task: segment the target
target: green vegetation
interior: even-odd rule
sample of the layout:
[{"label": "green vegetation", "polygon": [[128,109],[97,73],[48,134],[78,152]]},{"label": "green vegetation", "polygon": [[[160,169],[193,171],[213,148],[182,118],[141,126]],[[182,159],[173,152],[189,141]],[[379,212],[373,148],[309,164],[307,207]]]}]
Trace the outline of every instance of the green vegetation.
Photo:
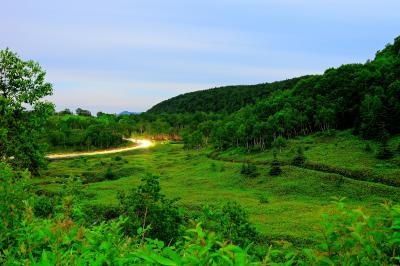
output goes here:
[{"label": "green vegetation", "polygon": [[[219,88],[180,96],[160,104],[144,114],[112,115],[99,112],[95,118],[88,110],[78,108],[75,115],[67,109],[56,114],[43,98],[51,93],[51,85],[44,81],[44,73],[36,63],[23,61],[7,49],[0,53],[0,264],[11,265],[297,265],[400,265],[400,136],[400,71],[400,37],[377,54],[375,59],[364,64],[348,65],[328,70],[322,75],[305,77],[268,84]],[[124,145],[123,138],[132,136],[168,140],[148,148],[120,153],[51,161],[46,165],[44,147],[47,143],[51,151],[104,149]]]},{"label": "green vegetation", "polygon": [[307,77],[302,77],[300,78],[295,78],[283,81],[253,85],[227,86],[183,94],[164,101],[152,107],[149,111],[151,113],[185,113],[206,112],[204,113],[217,112],[232,113],[247,105],[256,103],[259,100],[268,96],[275,91],[290,89],[300,80]]},{"label": "green vegetation", "polygon": [[52,85],[44,81],[45,73],[36,62],[30,61],[24,61],[8,49],[0,50],[0,159],[22,169],[28,168],[31,172],[36,172],[38,168],[45,165],[44,154],[44,146],[39,141],[40,135],[43,131],[43,126],[49,116],[53,110],[53,105],[41,98],[52,94]]},{"label": "green vegetation", "polygon": [[[378,205],[385,200],[399,201],[400,188],[369,182],[360,181],[337,174],[296,167],[286,163],[291,161],[299,145],[304,147],[307,163],[325,164],[339,169],[375,172],[390,180],[398,177],[400,169],[395,163],[397,157],[390,163],[383,164],[372,154],[364,151],[365,141],[353,136],[347,132],[340,132],[335,136],[327,137],[315,135],[289,141],[278,157],[282,174],[276,177],[268,175],[271,167],[268,163],[274,159],[270,151],[263,153],[250,153],[234,151],[226,151],[218,154],[218,160],[209,157],[210,150],[183,150],[183,144],[160,144],[148,150],[137,150],[119,154],[121,160],[117,161],[111,156],[101,156],[55,161],[49,164],[48,169],[42,171],[42,177],[31,180],[40,189],[59,194],[63,189],[62,183],[70,176],[80,176],[84,181],[88,171],[94,176],[101,176],[110,166],[118,178],[112,181],[88,182],[82,190],[85,195],[83,204],[101,206],[107,209],[118,206],[117,192],[121,190],[128,191],[137,187],[142,179],[149,172],[160,176],[159,182],[166,196],[170,198],[180,197],[177,205],[196,214],[206,205],[222,206],[226,201],[237,201],[248,211],[250,219],[260,233],[276,240],[283,239],[293,242],[297,245],[308,245],[319,240],[316,227],[321,220],[321,214],[333,211],[330,202],[332,196],[346,197],[348,205],[353,208],[362,207],[374,212],[379,209]],[[241,174],[243,163],[256,165],[259,176],[248,179]],[[270,203],[260,205],[260,195],[265,195]],[[390,143],[396,145],[397,139]]]},{"label": "green vegetation", "polygon": [[51,151],[58,151],[75,150],[79,151],[86,150],[103,149],[120,146],[125,144],[123,137],[131,135],[132,127],[126,124],[123,119],[114,115],[109,115],[103,114],[96,118],[89,115],[82,115],[82,110],[77,110],[77,115],[73,115],[66,111],[62,111],[58,115],[54,115],[47,120],[45,137],[43,137],[43,141],[49,145],[48,150]]}]

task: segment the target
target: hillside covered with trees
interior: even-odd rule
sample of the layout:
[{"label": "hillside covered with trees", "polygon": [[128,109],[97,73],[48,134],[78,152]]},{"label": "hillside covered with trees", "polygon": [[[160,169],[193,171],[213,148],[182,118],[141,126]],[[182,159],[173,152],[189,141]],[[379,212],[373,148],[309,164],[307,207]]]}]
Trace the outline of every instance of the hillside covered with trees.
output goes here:
[{"label": "hillside covered with trees", "polygon": [[[238,147],[263,150],[271,145],[274,140],[279,137],[289,138],[314,132],[335,129],[353,129],[354,133],[368,139],[374,139],[385,142],[389,136],[400,133],[400,67],[400,36],[392,44],[388,44],[383,50],[376,53],[375,59],[364,64],[350,64],[326,70],[323,75],[315,75],[277,83],[283,85],[279,89],[269,90],[269,94],[263,94],[263,86],[274,86],[270,85],[257,85],[253,87],[255,95],[261,95],[265,96],[254,104],[249,104],[229,115],[225,115],[211,126],[211,130],[204,130],[204,124],[213,120],[207,118],[209,114],[203,114],[204,119],[196,128],[192,128],[186,136],[193,135],[197,146],[210,141],[218,148]],[[213,103],[213,101],[224,101],[230,97],[215,96],[219,93],[226,93],[228,88],[215,89],[182,95],[164,102],[152,108],[149,112],[161,111],[184,113],[203,110],[197,103],[209,110],[206,106],[216,106],[214,110],[223,112],[229,109]],[[245,94],[237,94],[231,93],[238,96],[235,102],[245,103]]]},{"label": "hillside covered with trees", "polygon": [[221,112],[230,113],[238,110],[247,105],[256,103],[259,100],[265,98],[275,91],[288,89],[293,87],[297,82],[306,77],[300,77],[287,80],[270,83],[265,83],[253,85],[247,85],[227,86],[192,92],[180,95],[159,103],[148,110],[148,112],[157,113],[161,113],[165,112],[170,113],[178,113],[209,112]]}]

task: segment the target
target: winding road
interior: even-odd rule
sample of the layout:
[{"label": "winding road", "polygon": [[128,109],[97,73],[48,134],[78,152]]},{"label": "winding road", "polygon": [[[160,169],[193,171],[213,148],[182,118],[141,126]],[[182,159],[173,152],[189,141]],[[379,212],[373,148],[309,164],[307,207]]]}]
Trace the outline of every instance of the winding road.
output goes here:
[{"label": "winding road", "polygon": [[110,149],[96,151],[82,152],[63,153],[59,154],[50,154],[46,156],[49,159],[62,159],[79,157],[84,156],[91,156],[96,155],[109,154],[123,152],[138,149],[143,149],[148,148],[154,145],[152,141],[144,139],[138,139],[126,138],[123,140],[126,140],[137,144],[137,145],[125,147]]}]

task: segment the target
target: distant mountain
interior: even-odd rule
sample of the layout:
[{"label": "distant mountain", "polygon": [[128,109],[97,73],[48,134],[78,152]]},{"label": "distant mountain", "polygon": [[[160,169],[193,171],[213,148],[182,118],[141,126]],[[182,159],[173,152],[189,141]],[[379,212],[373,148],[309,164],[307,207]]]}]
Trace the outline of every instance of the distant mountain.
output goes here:
[{"label": "distant mountain", "polygon": [[123,111],[118,114],[119,115],[128,115],[139,114],[142,112],[133,112],[127,111]]},{"label": "distant mountain", "polygon": [[299,80],[307,78],[306,76],[270,83],[265,83],[253,85],[240,85],[219,87],[210,89],[182,94],[159,103],[152,107],[148,112],[155,113],[160,113],[164,112],[171,113],[180,113],[201,111],[208,112],[225,112],[230,113],[238,110],[247,105],[252,104],[261,99],[268,97],[273,92],[277,90],[283,90],[295,87],[294,86]]}]

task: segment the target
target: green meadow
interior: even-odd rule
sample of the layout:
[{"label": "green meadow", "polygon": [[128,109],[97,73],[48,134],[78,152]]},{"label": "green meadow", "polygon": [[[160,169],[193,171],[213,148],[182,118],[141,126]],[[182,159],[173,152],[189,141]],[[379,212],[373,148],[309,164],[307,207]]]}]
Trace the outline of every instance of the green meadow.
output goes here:
[{"label": "green meadow", "polygon": [[[211,158],[211,149],[190,150],[184,149],[182,144],[158,143],[152,148],[109,155],[103,155],[53,161],[41,172],[41,176],[32,180],[38,189],[57,193],[63,189],[63,183],[70,177],[80,177],[84,184],[83,189],[84,197],[83,204],[103,208],[117,205],[117,191],[134,189],[139,185],[142,177],[148,173],[159,175],[162,191],[170,198],[180,198],[178,204],[194,215],[207,205],[220,205],[228,201],[237,201],[249,212],[251,220],[259,231],[267,239],[288,240],[296,245],[305,246],[320,240],[320,224],[323,214],[335,212],[336,207],[332,202],[333,197],[346,197],[345,203],[352,208],[360,208],[370,214],[381,210],[380,203],[387,201],[399,202],[400,196],[400,187],[386,185],[375,182],[359,181],[342,175],[312,170],[287,164],[294,157],[296,146],[304,146],[306,162],[319,163],[337,168],[362,171],[369,173],[378,173],[388,179],[396,178],[400,174],[399,155],[390,160],[383,162],[375,158],[375,153],[378,146],[375,142],[366,141],[352,135],[347,131],[341,131],[328,135],[315,134],[305,137],[299,137],[289,141],[277,156],[282,163],[282,176],[270,176],[269,172],[272,155],[271,151],[249,153],[236,149],[220,152],[216,158]],[[241,174],[242,161],[254,162],[257,166],[258,176],[252,179]],[[393,138],[389,143],[394,147],[400,142],[400,138]],[[367,143],[373,148],[369,152],[365,150]]]}]

